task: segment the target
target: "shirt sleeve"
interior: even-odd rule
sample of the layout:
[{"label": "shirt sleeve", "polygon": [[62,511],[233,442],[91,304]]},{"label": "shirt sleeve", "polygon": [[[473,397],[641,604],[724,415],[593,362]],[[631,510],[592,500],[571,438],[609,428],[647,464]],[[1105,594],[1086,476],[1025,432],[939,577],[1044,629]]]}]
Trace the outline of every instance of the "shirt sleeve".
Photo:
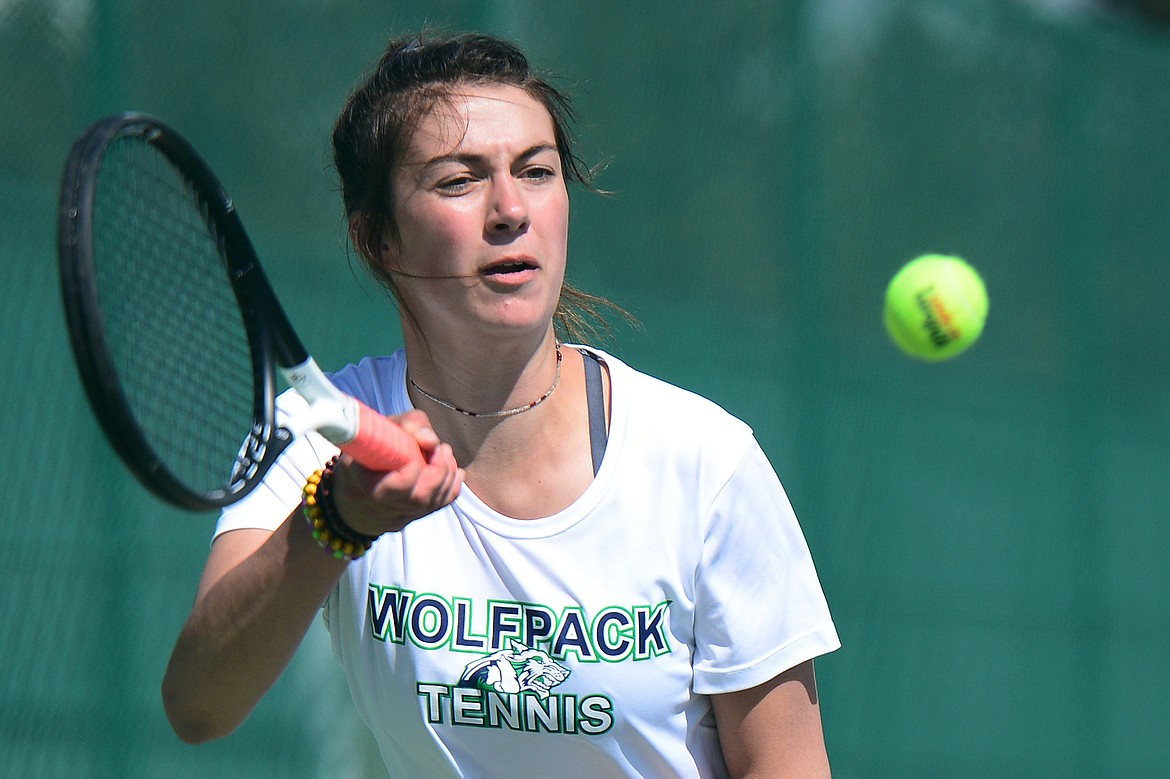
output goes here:
[{"label": "shirt sleeve", "polygon": [[789,500],[775,472],[757,443],[753,442],[730,479],[718,493],[709,512],[701,563],[696,582],[694,689],[699,694],[716,694],[752,688],[807,660],[841,647],[811,556]]}]

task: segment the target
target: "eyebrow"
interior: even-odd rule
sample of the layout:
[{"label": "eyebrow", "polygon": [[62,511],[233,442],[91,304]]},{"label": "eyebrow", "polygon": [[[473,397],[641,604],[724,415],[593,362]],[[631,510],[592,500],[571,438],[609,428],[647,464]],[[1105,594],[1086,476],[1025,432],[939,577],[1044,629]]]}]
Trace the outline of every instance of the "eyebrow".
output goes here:
[{"label": "eyebrow", "polygon": [[[470,153],[454,153],[437,156],[420,164],[422,168],[427,168],[449,162],[461,163],[471,165],[482,165],[488,163],[488,156]],[[555,144],[542,142],[533,145],[526,149],[517,156],[517,161],[526,161],[539,154],[549,151],[560,154]]]}]

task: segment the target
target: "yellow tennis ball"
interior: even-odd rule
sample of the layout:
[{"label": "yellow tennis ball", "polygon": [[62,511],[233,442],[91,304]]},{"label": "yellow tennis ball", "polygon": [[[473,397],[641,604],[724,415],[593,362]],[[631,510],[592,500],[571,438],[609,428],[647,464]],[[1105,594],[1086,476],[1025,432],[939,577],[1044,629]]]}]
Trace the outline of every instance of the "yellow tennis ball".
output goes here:
[{"label": "yellow tennis ball", "polygon": [[890,337],[907,355],[927,361],[940,361],[954,357],[969,348],[979,337],[983,330],[989,304],[984,282],[975,269],[959,257],[934,254],[927,254],[914,259],[897,272],[887,287],[884,310],[884,322]]}]

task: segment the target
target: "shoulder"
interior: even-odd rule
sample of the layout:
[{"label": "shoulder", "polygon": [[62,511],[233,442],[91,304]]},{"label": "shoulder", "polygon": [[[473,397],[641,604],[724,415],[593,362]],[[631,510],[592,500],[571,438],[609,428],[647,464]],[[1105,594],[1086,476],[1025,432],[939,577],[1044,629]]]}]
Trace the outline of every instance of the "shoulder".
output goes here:
[{"label": "shoulder", "polygon": [[716,485],[729,478],[737,465],[757,444],[750,426],[708,398],[638,370],[607,354],[599,353],[609,367],[612,390],[611,436],[616,432],[626,452],[636,452],[673,472]]},{"label": "shoulder", "polygon": [[405,392],[405,378],[406,364],[405,353],[400,349],[389,355],[365,357],[330,374],[330,378],[338,388],[384,414],[391,415],[404,412],[410,407]]},{"label": "shoulder", "polygon": [[697,393],[638,370],[609,355],[599,352],[609,368],[612,381],[615,410],[623,410],[633,417],[632,421],[653,426],[666,435],[676,434],[703,441],[731,439],[741,442],[751,439],[753,434],[748,424],[730,413],[717,403]]}]

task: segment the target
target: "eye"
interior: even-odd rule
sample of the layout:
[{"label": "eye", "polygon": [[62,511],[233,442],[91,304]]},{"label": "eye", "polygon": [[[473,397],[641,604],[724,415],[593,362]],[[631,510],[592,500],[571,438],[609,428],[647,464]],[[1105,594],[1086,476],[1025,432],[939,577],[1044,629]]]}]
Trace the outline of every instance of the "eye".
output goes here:
[{"label": "eye", "polygon": [[465,192],[475,183],[475,179],[470,173],[462,173],[445,177],[436,184],[436,189],[444,194],[457,195]]},{"label": "eye", "polygon": [[556,171],[548,166],[540,165],[536,165],[525,168],[521,172],[520,177],[527,180],[538,182],[550,179],[556,176]]}]

